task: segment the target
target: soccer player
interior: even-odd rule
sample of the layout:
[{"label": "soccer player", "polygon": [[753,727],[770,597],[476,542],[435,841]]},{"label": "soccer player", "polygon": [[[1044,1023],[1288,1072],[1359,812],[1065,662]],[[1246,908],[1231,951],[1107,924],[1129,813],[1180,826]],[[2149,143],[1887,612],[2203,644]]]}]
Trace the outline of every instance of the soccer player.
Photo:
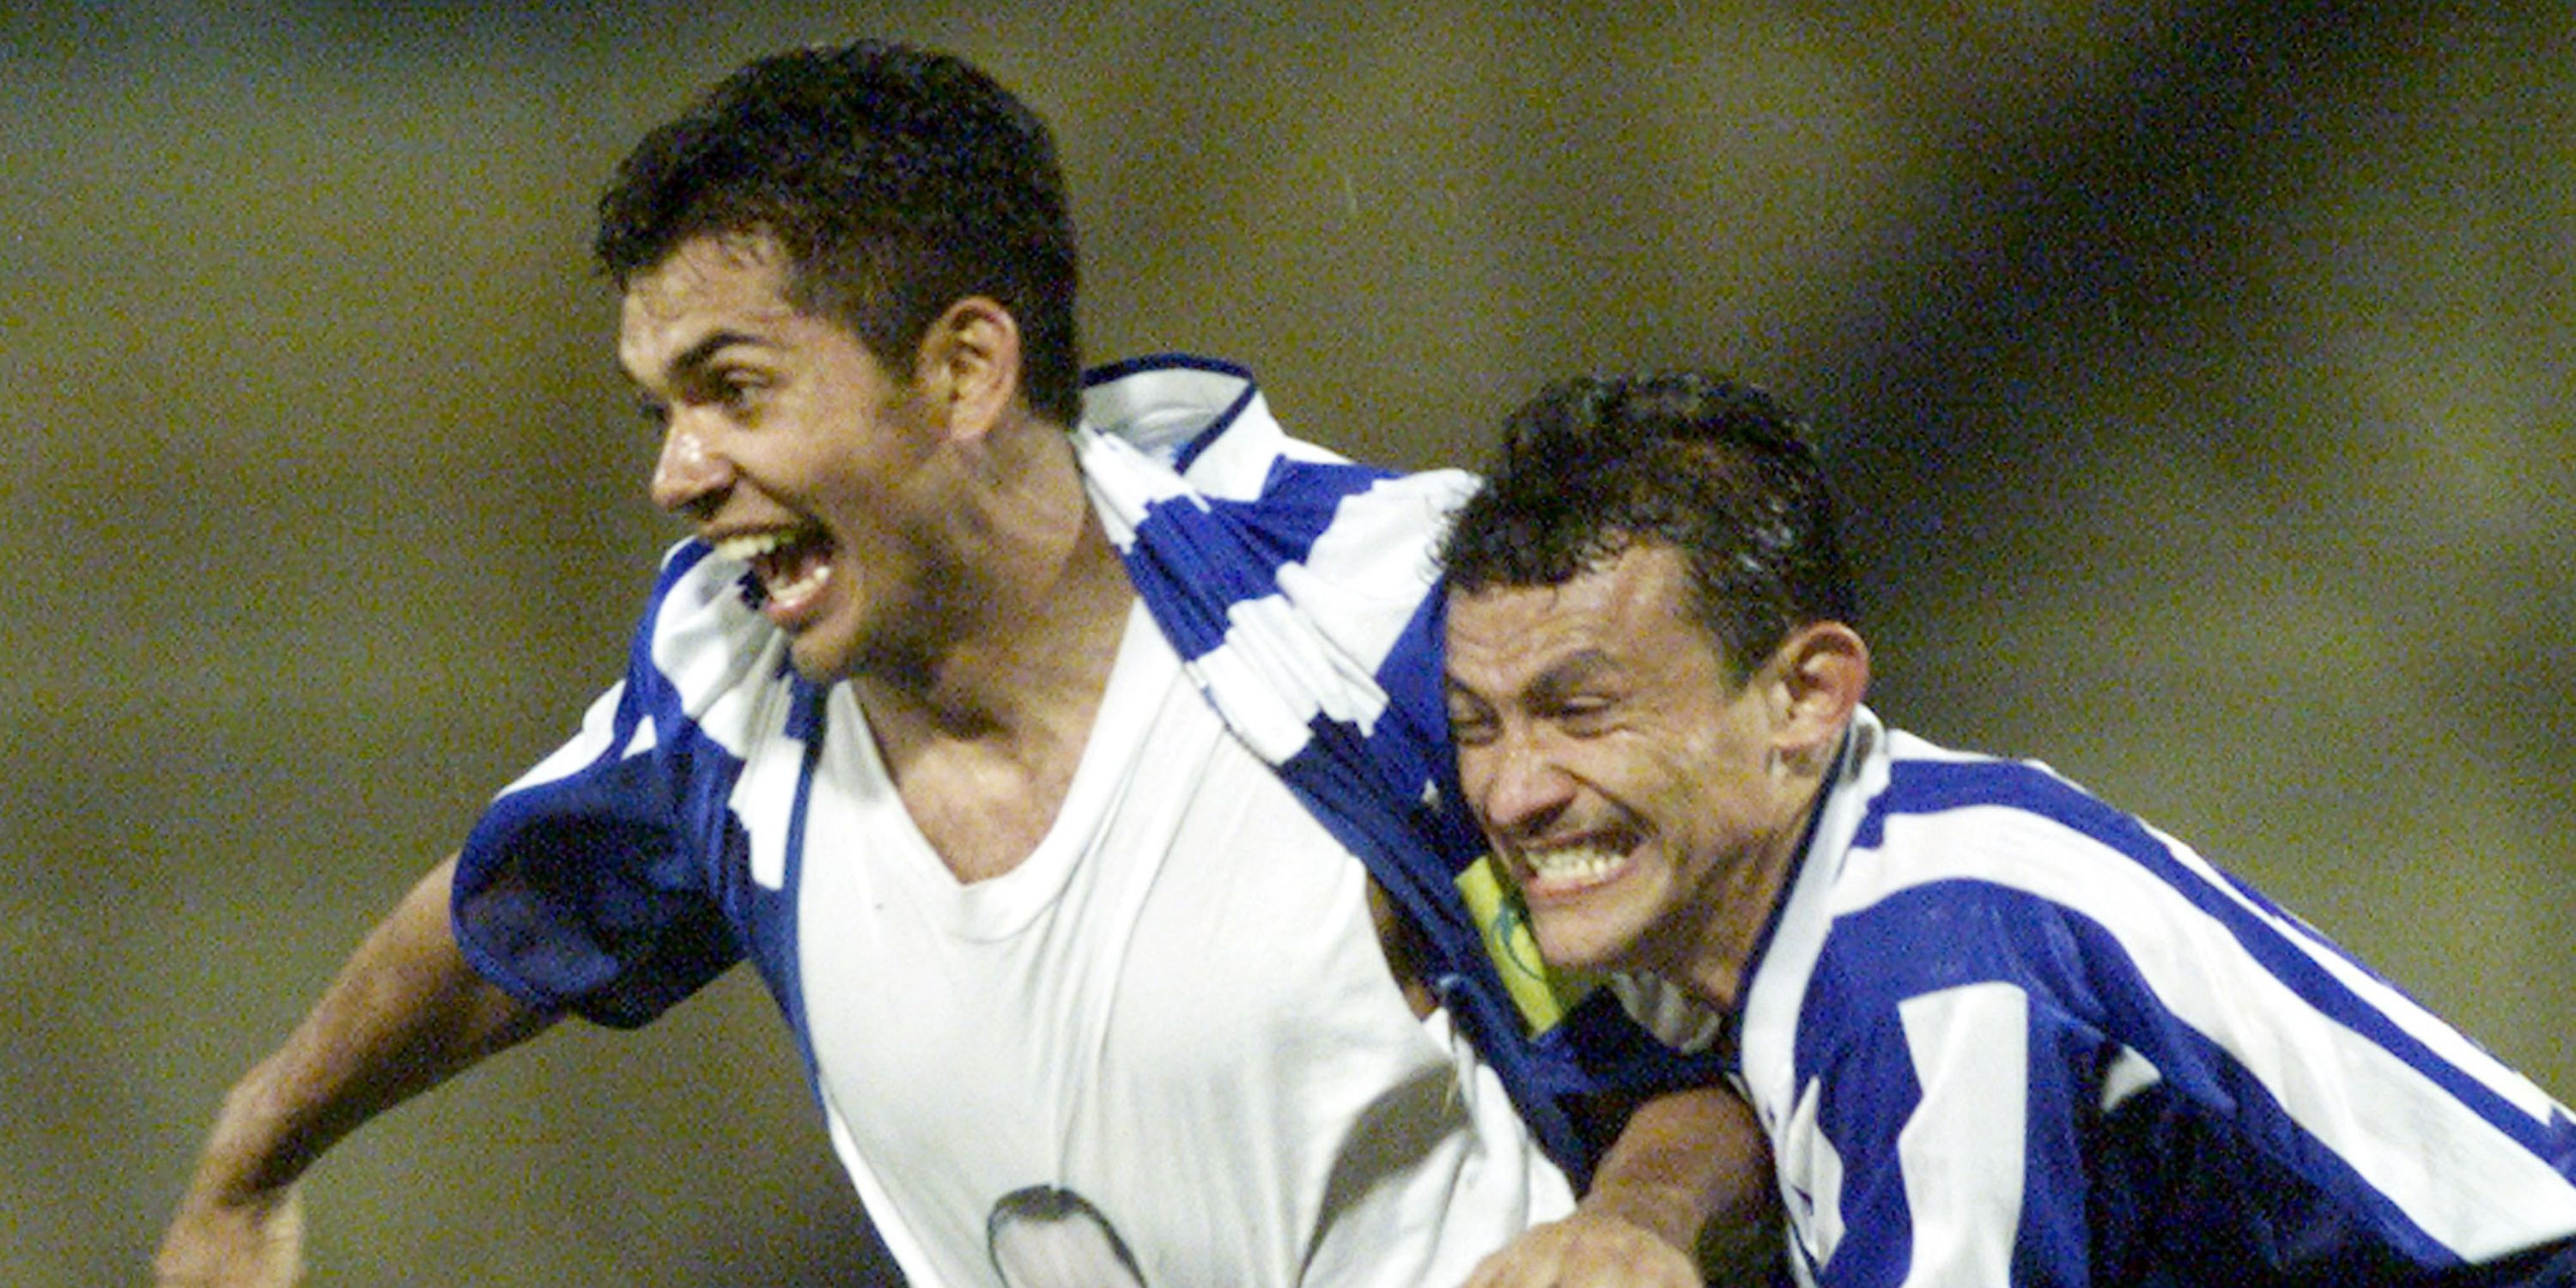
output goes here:
[{"label": "soccer player", "polygon": [[1448,708],[1469,800],[1556,966],[1653,972],[1715,1009],[1774,1153],[1798,1282],[1810,1285],[2560,1285],[2576,1283],[2576,1131],[2563,1107],[2299,922],[2179,843],[2036,764],[1947,751],[1885,725],[1861,703],[1870,667],[1817,459],[1792,417],[1754,390],[1689,374],[1561,383],[1511,417],[1497,468],[1446,539]]},{"label": "soccer player", "polygon": [[465,840],[368,938],[297,1031],[229,1095],[157,1258],[163,1284],[288,1283],[301,1260],[295,1181],[316,1156],[373,1115],[567,1016],[640,1025],[744,959],[761,973],[798,1041],[834,1148],[913,1285],[992,1285],[986,1220],[1003,1195],[1047,1185],[1084,1195],[1156,1284],[1456,1284],[1499,1247],[1499,1282],[1692,1282],[1686,1247],[1705,1212],[1764,1193],[1748,1110],[1605,1003],[1503,976],[1468,902],[1486,871],[1455,793],[1439,705],[1429,546],[1466,481],[1454,472],[1392,478],[1286,437],[1243,371],[1177,358],[1078,375],[1073,231],[1046,128],[982,72],[941,54],[864,42],[759,59],[630,153],[601,204],[596,249],[623,298],[617,353],[665,436],[651,491],[695,533],[665,558],[624,669],[569,742],[500,795]]}]

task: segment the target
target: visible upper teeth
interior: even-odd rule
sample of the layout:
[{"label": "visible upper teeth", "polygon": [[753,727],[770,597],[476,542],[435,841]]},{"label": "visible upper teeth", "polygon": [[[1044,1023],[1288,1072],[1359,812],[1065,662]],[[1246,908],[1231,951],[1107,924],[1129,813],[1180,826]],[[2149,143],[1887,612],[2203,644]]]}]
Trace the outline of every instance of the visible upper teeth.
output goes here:
[{"label": "visible upper teeth", "polygon": [[784,531],[770,531],[728,537],[714,544],[714,551],[721,557],[747,562],[761,555],[770,553],[788,544],[790,538]]},{"label": "visible upper teeth", "polygon": [[1583,845],[1558,850],[1524,852],[1521,857],[1536,876],[1553,880],[1597,878],[1608,874],[1624,861],[1624,855],[1599,846]]}]

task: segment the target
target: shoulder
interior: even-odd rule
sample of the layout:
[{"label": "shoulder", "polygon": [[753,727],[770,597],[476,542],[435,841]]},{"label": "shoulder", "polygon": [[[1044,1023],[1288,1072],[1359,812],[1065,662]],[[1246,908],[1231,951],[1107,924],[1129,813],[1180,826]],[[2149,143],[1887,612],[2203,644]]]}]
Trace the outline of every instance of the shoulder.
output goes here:
[{"label": "shoulder", "polygon": [[[1084,421],[1073,436],[1088,488],[1111,538],[1164,621],[1163,582],[1181,602],[1228,604],[1266,600],[1281,592],[1328,631],[1365,643],[1360,651],[1374,657],[1416,617],[1436,580],[1433,547],[1477,481],[1463,471],[1441,470],[1404,474],[1358,463],[1283,431],[1247,371],[1227,363],[1167,354],[1094,371],[1087,386]],[[1204,642],[1180,638],[1185,656],[1197,657]]]},{"label": "shoulder", "polygon": [[1993,984],[2019,992],[2033,1017],[2162,1051],[2178,1050],[2177,1014],[2203,1034],[2328,1011],[2362,1020],[2379,1007],[2377,982],[2312,930],[2172,836],[2101,800],[2043,765],[1946,752],[1900,735],[1892,739],[1885,770],[1832,874],[1824,930],[1800,1024],[1884,1023],[1921,998],[1949,990]]},{"label": "shoulder", "polygon": [[1974,897],[1975,890],[2074,907],[2096,904],[2105,890],[2139,891],[2147,885],[2200,890],[2217,875],[2185,847],[2038,762],[1950,751],[1900,732],[1888,734],[1884,773],[1839,857],[1832,910],[1842,916],[1897,898],[1954,899]]},{"label": "shoulder", "polygon": [[2118,999],[2105,993],[2105,980],[2132,977],[2139,953],[2165,956],[2229,932],[2260,908],[2197,854],[2041,764],[1950,751],[1895,732],[1888,736],[1883,771],[1834,863],[1810,1001],[1888,1020],[1913,999],[1969,985],[2002,984],[2026,993],[2034,1005],[2100,1022]]}]

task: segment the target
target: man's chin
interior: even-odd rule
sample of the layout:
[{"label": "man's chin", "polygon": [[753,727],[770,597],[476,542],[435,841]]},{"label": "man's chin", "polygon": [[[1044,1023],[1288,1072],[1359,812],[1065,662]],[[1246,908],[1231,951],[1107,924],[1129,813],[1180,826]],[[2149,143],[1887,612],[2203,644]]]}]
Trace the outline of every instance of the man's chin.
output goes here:
[{"label": "man's chin", "polygon": [[821,632],[811,630],[791,636],[789,643],[789,663],[800,679],[813,684],[827,685],[848,677],[853,669],[855,650],[846,645],[824,637]]},{"label": "man's chin", "polygon": [[1544,919],[1537,919],[1532,929],[1542,957],[1551,969],[1559,971],[1605,971],[1626,969],[1634,951],[1633,937],[1615,932],[1605,927],[1582,925],[1549,926]]}]

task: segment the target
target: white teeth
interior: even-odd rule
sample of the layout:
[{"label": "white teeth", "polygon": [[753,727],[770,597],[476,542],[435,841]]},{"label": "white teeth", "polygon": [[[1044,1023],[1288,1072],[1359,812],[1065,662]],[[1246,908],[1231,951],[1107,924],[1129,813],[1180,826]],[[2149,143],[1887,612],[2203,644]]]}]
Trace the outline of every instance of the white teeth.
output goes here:
[{"label": "white teeth", "polygon": [[830,578],[830,568],[828,564],[816,563],[793,582],[765,584],[771,602],[791,606],[814,593]]},{"label": "white teeth", "polygon": [[773,551],[787,544],[789,539],[786,533],[778,531],[733,536],[714,543],[714,552],[725,558],[747,562],[756,557]]},{"label": "white teeth", "polygon": [[1597,846],[1586,845],[1557,850],[1524,852],[1520,857],[1536,877],[1548,880],[1591,880],[1606,876],[1625,861],[1622,854]]},{"label": "white teeth", "polygon": [[[752,565],[756,574],[762,578],[761,599],[770,605],[793,606],[817,593],[830,576],[830,565],[821,559],[800,559],[777,562],[766,557],[799,544],[799,533],[784,528],[731,536],[712,543],[716,555]],[[802,564],[792,581],[777,579]]]}]

